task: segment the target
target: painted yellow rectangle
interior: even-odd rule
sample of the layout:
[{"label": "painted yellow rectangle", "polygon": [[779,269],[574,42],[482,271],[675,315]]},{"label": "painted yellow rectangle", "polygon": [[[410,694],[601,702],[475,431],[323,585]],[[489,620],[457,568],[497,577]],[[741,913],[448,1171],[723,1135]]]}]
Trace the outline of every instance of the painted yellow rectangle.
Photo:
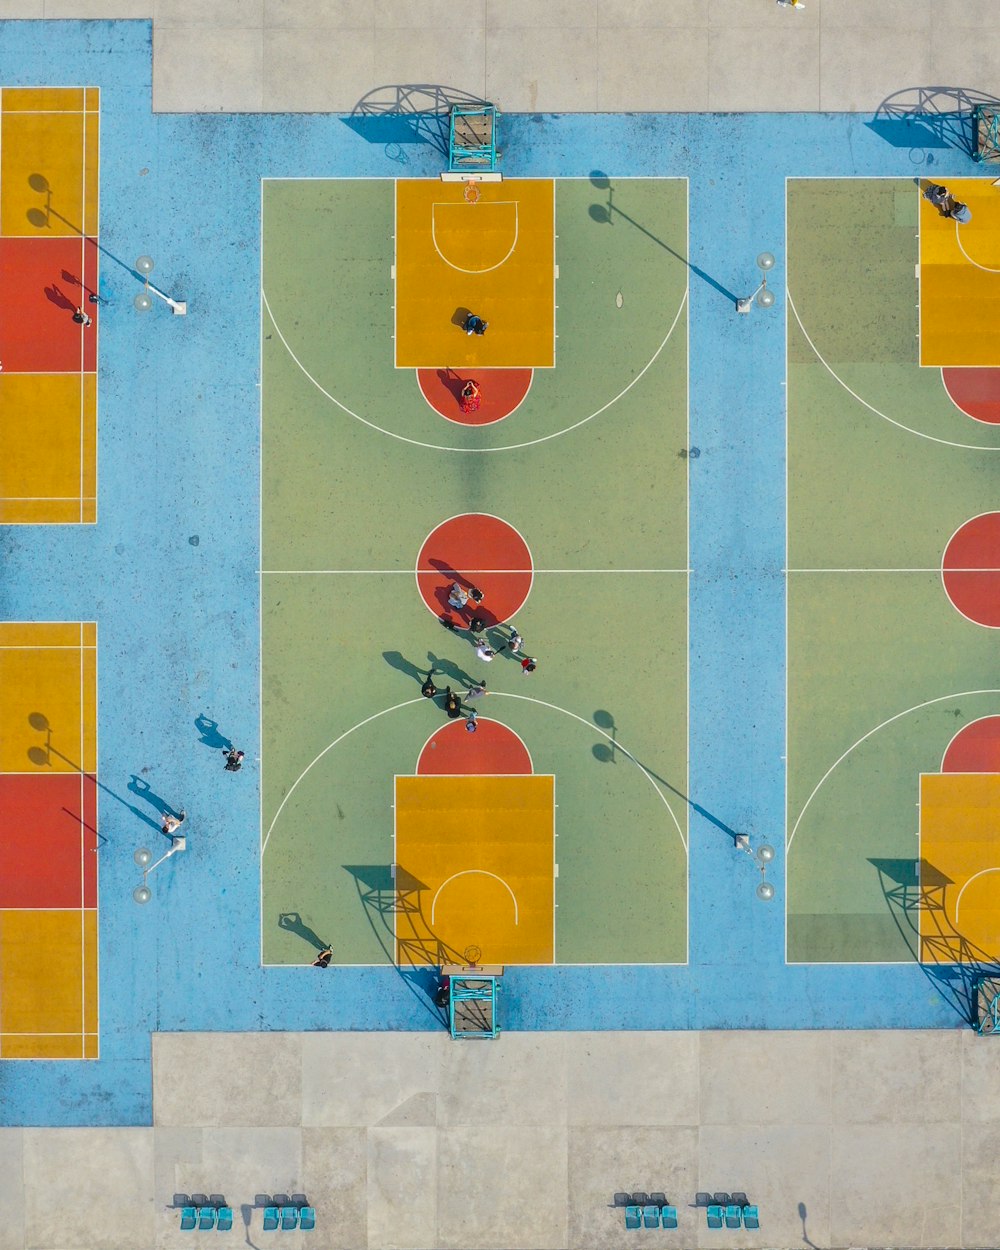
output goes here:
[{"label": "painted yellow rectangle", "polygon": [[973,218],[963,225],[942,216],[930,202],[920,197],[920,364],[926,366],[1000,366],[1000,345],[994,332],[1000,316],[1000,195],[987,178],[949,179],[946,185],[956,199],[968,204]]},{"label": "painted yellow rectangle", "polygon": [[99,111],[100,107],[100,88],[91,86],[84,89],[84,105],[86,110],[91,111]]},{"label": "painted yellow rectangle", "polygon": [[[396,363],[398,367],[550,367],[554,364],[555,302],[554,182],[540,179],[477,184],[478,200],[469,203],[464,184],[402,179],[396,185]],[[461,325],[467,312],[476,313],[489,323],[484,336],[466,335]]]},{"label": "painted yellow rectangle", "polygon": [[[52,520],[81,521],[81,496],[92,499],[96,491],[96,374],[30,374],[0,373],[0,408],[7,418],[0,425],[0,494],[7,522]],[[51,503],[52,518],[47,518],[45,503]],[[23,505],[24,517],[19,516],[18,504]]]},{"label": "painted yellow rectangle", "polygon": [[89,237],[96,237],[99,231],[99,165],[98,156],[99,150],[100,118],[97,112],[88,112],[84,120],[84,138],[85,146],[82,230]]},{"label": "painted yellow rectangle", "polygon": [[44,647],[73,648],[96,645],[96,624],[92,622],[87,623],[69,622],[0,622],[0,648],[40,648]]},{"label": "painted yellow rectangle", "polygon": [[83,113],[50,113],[10,112],[5,110],[0,116],[0,185],[4,189],[0,201],[0,232],[5,236],[77,236],[84,231],[85,165],[98,163],[98,150],[85,144],[85,121]]},{"label": "painted yellow rectangle", "polygon": [[82,110],[85,106],[85,88],[77,87],[5,87],[0,98],[0,105],[4,111],[15,112],[69,112]]},{"label": "painted yellow rectangle", "polygon": [[409,946],[460,963],[469,947],[478,947],[483,962],[501,964],[540,964],[554,961],[554,777],[547,775],[523,776],[397,777],[395,795],[397,884],[397,954],[405,963]]},{"label": "painted yellow rectangle", "polygon": [[[0,1017],[4,1034],[75,1034],[79,1039],[85,1031],[95,1031],[96,1013],[84,1013],[84,998],[96,999],[97,983],[96,915],[92,911],[0,910]],[[82,1054],[82,1044],[77,1042],[77,1055]],[[87,1024],[86,1015],[91,1014],[91,1023]]]},{"label": "painted yellow rectangle", "polygon": [[[69,645],[41,640],[51,636],[52,626],[39,626],[38,642],[0,646],[0,771],[26,773],[96,771],[97,718],[96,713],[96,650],[79,646],[80,626],[75,625],[76,643]],[[37,727],[42,717],[48,726]]]},{"label": "painted yellow rectangle", "polygon": [[923,953],[926,962],[969,962],[996,961],[1000,953],[1000,774],[950,774],[923,774],[920,779],[920,844],[922,903],[919,916]]},{"label": "painted yellow rectangle", "polygon": [[59,1034],[51,1035],[16,1035],[0,1033],[0,1058],[9,1059],[77,1060],[96,1056],[85,1055],[86,1039],[80,1035]]}]

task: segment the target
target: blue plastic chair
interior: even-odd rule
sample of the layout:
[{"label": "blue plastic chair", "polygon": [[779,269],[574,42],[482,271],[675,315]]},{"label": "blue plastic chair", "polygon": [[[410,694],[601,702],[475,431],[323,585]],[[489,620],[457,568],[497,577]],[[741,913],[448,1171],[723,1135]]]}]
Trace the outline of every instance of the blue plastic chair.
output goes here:
[{"label": "blue plastic chair", "polygon": [[225,1206],[217,1208],[217,1222],[216,1226],[219,1231],[227,1231],[231,1230],[233,1221],[233,1215],[232,1208]]},{"label": "blue plastic chair", "polygon": [[742,1210],[740,1206],[736,1205],[728,1205],[725,1211],[725,1223],[727,1228],[732,1229],[741,1229],[741,1218]]},{"label": "blue plastic chair", "polygon": [[709,1205],[706,1210],[707,1226],[711,1229],[722,1229],[724,1222],[724,1210],[721,1206],[715,1205]]},{"label": "blue plastic chair", "polygon": [[297,1229],[299,1209],[293,1206],[284,1206],[281,1210],[281,1228],[285,1231],[289,1231]]},{"label": "blue plastic chair", "polygon": [[667,1205],[663,1205],[660,1210],[662,1227],[665,1229],[676,1229],[678,1225],[677,1211],[675,1207]]},{"label": "blue plastic chair", "polygon": [[278,1229],[280,1220],[280,1213],[278,1208],[274,1206],[268,1206],[264,1208],[263,1221],[263,1231],[273,1231]]},{"label": "blue plastic chair", "polygon": [[214,1228],[216,1217],[216,1207],[204,1206],[198,1209],[198,1226],[199,1230],[210,1230]]},{"label": "blue plastic chair", "polygon": [[306,1206],[299,1209],[299,1227],[303,1230],[313,1230],[315,1227],[315,1208]]},{"label": "blue plastic chair", "polygon": [[658,1205],[645,1205],[642,1210],[644,1228],[658,1228],[660,1224],[660,1213]]},{"label": "blue plastic chair", "polygon": [[748,1205],[743,1208],[743,1223],[745,1228],[749,1230],[758,1230],[760,1226],[758,1208],[756,1205]]},{"label": "blue plastic chair", "polygon": [[191,1206],[181,1208],[180,1223],[181,1230],[190,1231],[195,1229],[197,1225],[197,1209]]},{"label": "blue plastic chair", "polygon": [[637,1229],[641,1227],[642,1223],[641,1207],[630,1205],[625,1208],[625,1227],[628,1229]]}]

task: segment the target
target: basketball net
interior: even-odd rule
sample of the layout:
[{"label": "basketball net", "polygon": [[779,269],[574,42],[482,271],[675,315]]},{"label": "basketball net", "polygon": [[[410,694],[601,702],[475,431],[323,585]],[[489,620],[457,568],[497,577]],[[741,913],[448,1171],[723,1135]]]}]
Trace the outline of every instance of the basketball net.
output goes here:
[{"label": "basketball net", "polygon": [[480,190],[478,184],[475,180],[471,179],[465,183],[464,196],[466,201],[470,203],[477,203],[480,197]]}]

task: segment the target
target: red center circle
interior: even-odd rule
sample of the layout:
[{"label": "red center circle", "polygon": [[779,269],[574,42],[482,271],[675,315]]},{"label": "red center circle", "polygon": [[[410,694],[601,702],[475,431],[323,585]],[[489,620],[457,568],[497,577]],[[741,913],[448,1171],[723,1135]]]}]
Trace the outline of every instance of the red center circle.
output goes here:
[{"label": "red center circle", "polygon": [[[422,368],[417,370],[418,384],[425,399],[432,408],[448,420],[458,424],[481,426],[495,423],[510,415],[523,401],[531,385],[533,374],[532,369],[479,369],[460,373],[448,368],[434,369]],[[479,405],[468,411],[464,410],[462,399],[463,386],[472,379],[480,388]]]},{"label": "red center circle", "polygon": [[[478,615],[488,628],[511,619],[522,607],[529,593],[533,577],[532,559],[526,542],[513,526],[493,515],[472,513],[453,517],[439,525],[424,542],[417,560],[416,573],[419,593],[427,606],[436,616],[450,618],[458,628],[467,628],[472,619]],[[458,608],[448,602],[455,582],[468,597],[464,607]],[[473,588],[483,593],[478,603],[472,593]]]},{"label": "red center circle", "polygon": [[974,517],[959,528],[948,543],[942,563],[942,572],[945,591],[953,605],[963,616],[976,623],[989,628],[1000,628],[1000,512],[990,512]]}]

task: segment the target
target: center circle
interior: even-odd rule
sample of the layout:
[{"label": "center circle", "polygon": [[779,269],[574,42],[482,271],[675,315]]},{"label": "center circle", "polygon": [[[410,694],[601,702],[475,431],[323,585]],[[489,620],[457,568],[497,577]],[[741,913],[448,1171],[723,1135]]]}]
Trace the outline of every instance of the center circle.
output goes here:
[{"label": "center circle", "polygon": [[945,591],[954,607],[969,620],[988,628],[1000,628],[1000,512],[990,512],[974,517],[962,525],[951,538],[943,555],[942,572]]},{"label": "center circle", "polygon": [[[417,559],[416,574],[418,591],[429,610],[440,618],[448,617],[458,628],[467,628],[473,617],[480,617],[487,628],[512,619],[525,603],[533,580],[532,558],[525,540],[511,524],[491,514],[467,513],[450,518],[435,528],[423,543]],[[464,606],[458,609],[448,601],[456,582],[468,598]],[[474,589],[483,593],[480,601],[470,592]]]}]

